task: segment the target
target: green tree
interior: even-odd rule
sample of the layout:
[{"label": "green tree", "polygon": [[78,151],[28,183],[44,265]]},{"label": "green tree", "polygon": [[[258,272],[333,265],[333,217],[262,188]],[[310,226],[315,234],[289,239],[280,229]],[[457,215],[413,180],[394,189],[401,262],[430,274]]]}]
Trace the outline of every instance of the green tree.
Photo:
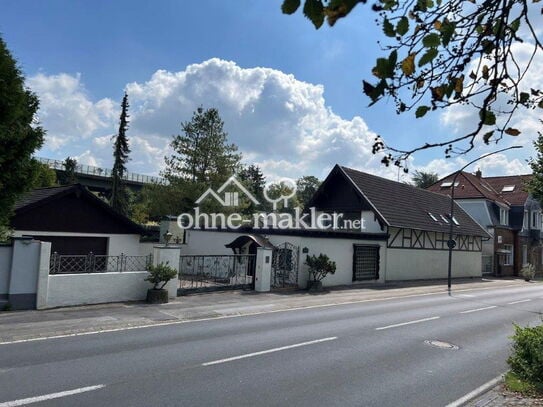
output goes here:
[{"label": "green tree", "polygon": [[[398,149],[385,143],[384,137],[377,137],[373,146],[373,153],[384,152],[382,162],[387,165],[393,164],[405,168],[407,160],[414,152],[430,148],[444,148],[446,158],[467,153],[479,142],[496,143],[506,136],[518,136],[522,131],[509,125],[516,118],[522,120],[523,109],[543,108],[543,90],[532,88],[533,84],[523,80],[533,66],[532,61],[543,50],[543,46],[531,18],[540,13],[538,0],[502,0],[498,1],[480,0],[420,0],[412,1],[390,0],[373,0],[372,10],[377,13],[377,20],[386,39],[380,42],[384,55],[378,57],[371,72],[374,78],[363,81],[363,91],[371,100],[370,105],[389,98],[395,101],[397,114],[413,112],[416,118],[422,118],[429,112],[457,105],[470,106],[479,115],[470,132],[442,140],[419,141],[418,146],[407,149]],[[304,0],[303,14],[319,29],[326,19],[330,26],[348,15],[354,7],[367,0]],[[283,0],[282,13],[294,14],[301,4],[301,0]],[[527,63],[523,63],[522,52],[529,54]]]},{"label": "green tree", "polygon": [[33,172],[32,184],[32,188],[42,188],[54,186],[57,184],[57,176],[55,171],[47,165],[38,161],[34,159],[32,163],[35,168]]},{"label": "green tree", "polygon": [[[536,199],[543,205],[543,133],[539,130],[537,139],[533,143],[534,147],[536,151],[536,158],[530,158],[529,162],[533,175],[531,179],[527,183],[526,188],[532,195]],[[543,124],[543,121],[540,122]]]},{"label": "green tree", "polygon": [[304,209],[306,208],[309,201],[313,196],[319,187],[321,182],[317,177],[313,176],[303,176],[296,181],[297,188],[296,192],[299,203],[300,202]]},{"label": "green tree", "polygon": [[[240,181],[246,186],[249,191],[261,204],[261,206],[266,204],[263,193],[266,183],[266,179],[263,173],[258,165],[251,164],[251,165],[243,167],[237,174]],[[254,213],[258,209],[251,201],[247,206],[244,211],[247,214]]]},{"label": "green tree", "polygon": [[168,179],[181,178],[194,182],[209,185],[215,185],[227,179],[240,167],[241,154],[237,153],[237,145],[227,143],[228,134],[223,130],[224,124],[217,109],[213,108],[205,110],[201,107],[194,112],[191,120],[181,124],[184,135],[174,136],[171,145],[174,151],[173,155],[166,159],[167,168],[164,174]]},{"label": "green tree", "polygon": [[127,215],[129,207],[129,199],[126,187],[124,183],[124,177],[127,171],[126,167],[129,157],[130,150],[126,132],[128,128],[129,119],[128,110],[129,106],[128,99],[128,95],[125,93],[122,101],[118,132],[114,143],[113,150],[114,162],[112,170],[112,187],[110,203],[113,208],[120,213]]},{"label": "green tree", "polygon": [[413,175],[412,180],[417,187],[424,189],[436,183],[439,180],[438,173],[419,171],[415,171]]},{"label": "green tree", "polygon": [[62,185],[69,185],[77,183],[77,177],[76,173],[77,167],[77,161],[75,158],[67,157],[63,163],[63,172],[64,173],[60,174],[59,180]]},{"label": "green tree", "polygon": [[36,116],[39,106],[38,96],[25,87],[25,79],[2,38],[0,36],[0,143],[1,147],[0,152],[0,235],[7,229],[14,205],[18,198],[31,188],[36,168],[32,160],[33,153],[40,148],[43,142],[45,132],[36,121]]}]

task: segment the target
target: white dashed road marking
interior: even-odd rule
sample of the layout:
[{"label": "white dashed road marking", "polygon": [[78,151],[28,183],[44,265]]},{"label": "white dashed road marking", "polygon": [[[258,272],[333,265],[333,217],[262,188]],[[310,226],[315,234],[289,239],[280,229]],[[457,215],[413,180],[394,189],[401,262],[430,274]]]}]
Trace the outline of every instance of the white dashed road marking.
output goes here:
[{"label": "white dashed road marking", "polygon": [[434,316],[436,317],[431,317],[422,319],[405,322],[386,326],[382,327],[375,328],[375,330],[383,330],[398,327],[414,324],[428,321],[435,320],[441,318],[438,316]]},{"label": "white dashed road marking", "polygon": [[5,402],[0,403],[0,407],[11,407],[22,406],[26,405],[40,402],[74,395],[96,390],[106,387],[102,383],[100,385],[96,385],[65,391],[38,396],[28,398]]},{"label": "white dashed road marking", "polygon": [[475,312],[497,308],[497,306],[487,306],[489,307],[484,307],[480,308],[472,309],[460,312],[460,314],[466,314],[470,313]]}]

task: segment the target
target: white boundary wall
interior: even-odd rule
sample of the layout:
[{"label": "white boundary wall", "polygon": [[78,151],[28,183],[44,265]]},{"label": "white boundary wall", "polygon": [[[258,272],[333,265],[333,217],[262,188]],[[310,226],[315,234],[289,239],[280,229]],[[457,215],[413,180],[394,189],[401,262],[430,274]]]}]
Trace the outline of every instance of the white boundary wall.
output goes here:
[{"label": "white boundary wall", "polygon": [[[122,272],[75,274],[65,274],[49,275],[50,244],[42,241],[42,245],[46,244],[49,249],[43,252],[40,261],[37,294],[37,308],[39,309],[68,306],[114,302],[135,301],[144,300],[147,294],[147,290],[153,286],[144,279],[149,275],[147,271]],[[159,259],[164,259],[168,256],[177,260],[170,265],[178,270],[179,248],[169,247],[165,251],[163,246],[154,246],[154,260],[156,264]],[[176,298],[178,281],[175,277],[165,287],[169,293],[169,298]]]},{"label": "white boundary wall", "polygon": [[102,273],[80,274],[56,275],[49,275],[46,304],[40,308],[44,308],[101,303],[124,301],[136,301],[145,299],[150,284],[144,280],[148,274],[145,270],[140,272]]},{"label": "white boundary wall", "polygon": [[[380,247],[380,255],[379,280],[364,281],[364,283],[376,283],[385,281],[387,265],[386,263],[387,255],[386,241],[367,240],[340,238],[299,236],[274,234],[266,236],[271,243],[275,245],[288,242],[300,248],[298,283],[299,287],[304,288],[309,277],[308,271],[305,261],[306,255],[318,255],[322,253],[328,255],[330,259],[336,262],[336,274],[328,275],[323,281],[323,286],[330,286],[356,284],[352,282],[353,270],[353,244],[370,245],[376,245]],[[181,245],[181,255],[188,255],[233,254],[231,249],[224,246],[246,233],[209,231],[203,230],[188,230],[186,244]],[[302,253],[302,248],[307,248],[309,253]]]}]

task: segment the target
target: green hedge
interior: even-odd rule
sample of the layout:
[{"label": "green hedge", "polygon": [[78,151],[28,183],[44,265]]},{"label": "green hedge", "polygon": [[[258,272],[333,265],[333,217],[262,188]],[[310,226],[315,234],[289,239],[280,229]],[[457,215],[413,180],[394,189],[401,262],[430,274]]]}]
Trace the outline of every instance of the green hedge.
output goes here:
[{"label": "green hedge", "polygon": [[507,362],[511,368],[512,372],[519,378],[535,385],[539,386],[543,384],[543,325],[532,327],[527,327],[523,328],[519,326],[515,325],[515,333],[513,339],[512,353]]}]

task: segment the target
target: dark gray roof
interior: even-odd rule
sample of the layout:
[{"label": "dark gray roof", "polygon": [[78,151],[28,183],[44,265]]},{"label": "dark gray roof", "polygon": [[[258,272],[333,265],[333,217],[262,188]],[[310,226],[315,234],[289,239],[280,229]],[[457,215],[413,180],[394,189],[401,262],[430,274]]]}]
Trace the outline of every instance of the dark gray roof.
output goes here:
[{"label": "dark gray roof", "polygon": [[73,185],[67,185],[65,186],[59,186],[44,188],[35,189],[23,195],[16,203],[14,209],[17,210],[34,204],[62,193],[69,191],[73,189]]},{"label": "dark gray roof", "polygon": [[[387,225],[397,227],[443,232],[449,232],[449,224],[442,221],[441,214],[445,217],[450,211],[450,198],[446,196],[409,185],[369,174],[345,167],[339,167],[342,171],[374,209],[378,215]],[[488,236],[481,226],[455,203],[454,216],[460,225],[454,227],[454,233],[479,236]],[[429,214],[430,212],[438,221],[432,219]]]}]

